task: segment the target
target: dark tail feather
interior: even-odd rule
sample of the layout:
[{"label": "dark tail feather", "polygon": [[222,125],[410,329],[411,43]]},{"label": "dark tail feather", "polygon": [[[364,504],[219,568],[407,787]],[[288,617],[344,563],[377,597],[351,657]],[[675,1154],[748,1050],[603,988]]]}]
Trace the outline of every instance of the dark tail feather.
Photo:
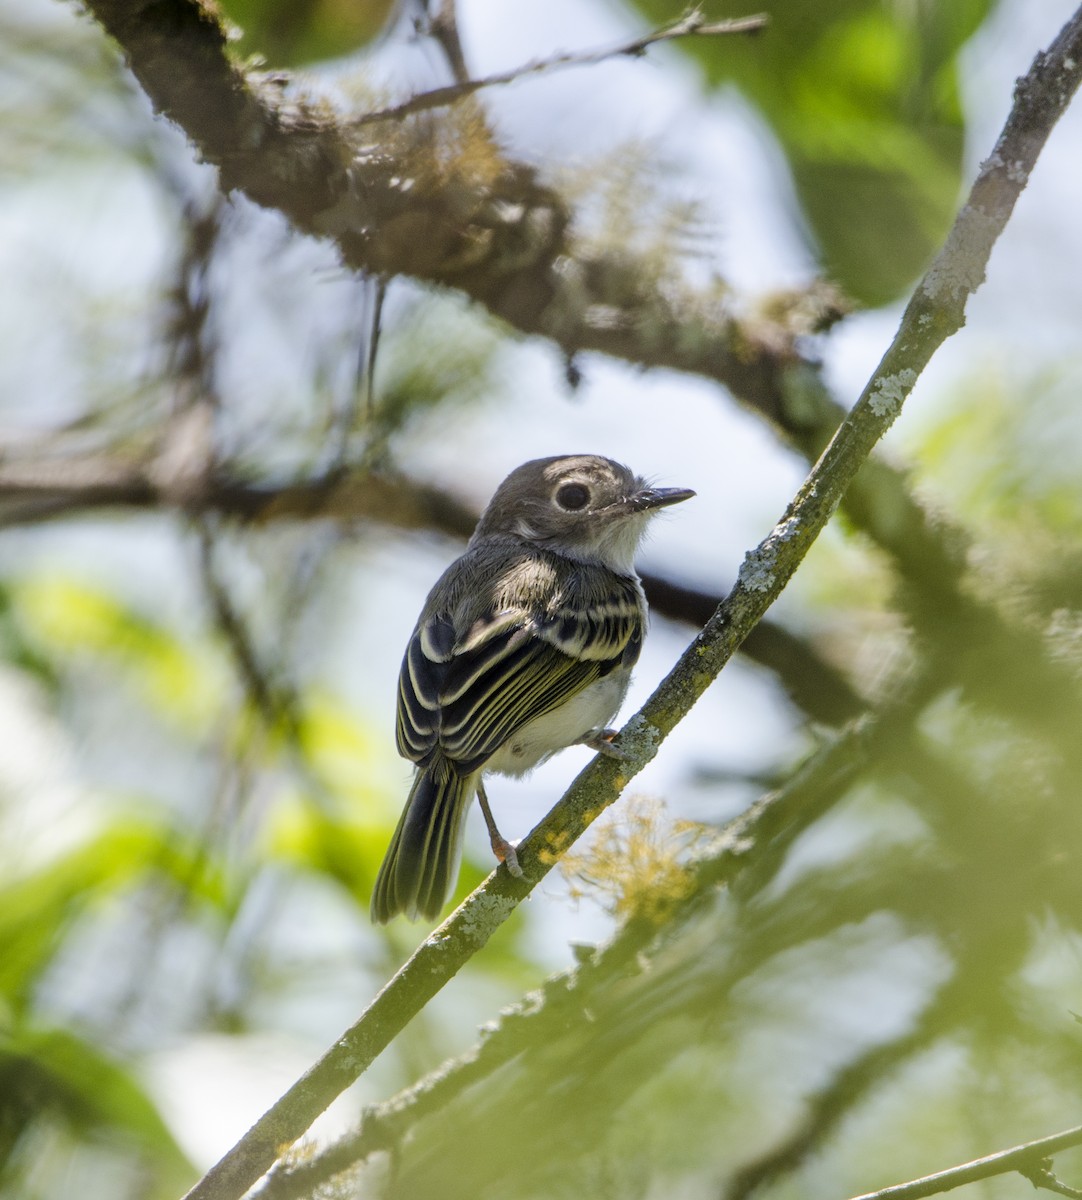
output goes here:
[{"label": "dark tail feather", "polygon": [[412,920],[438,918],[456,882],[461,854],[462,833],[467,812],[476,790],[476,775],[460,776],[447,760],[438,760],[418,773],[376,880],[371,907],[372,920],[382,925],[401,912]]}]

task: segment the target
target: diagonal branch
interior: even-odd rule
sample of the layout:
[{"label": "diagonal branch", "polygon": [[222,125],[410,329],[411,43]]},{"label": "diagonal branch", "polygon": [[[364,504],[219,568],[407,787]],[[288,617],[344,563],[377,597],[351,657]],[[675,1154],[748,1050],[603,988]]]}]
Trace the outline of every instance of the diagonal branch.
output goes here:
[{"label": "diagonal branch", "polygon": [[566,794],[518,849],[523,878],[513,878],[502,865],[424,942],[330,1050],[278,1100],[188,1194],[190,1200],[237,1200],[310,1125],[329,1103],[364,1072],[391,1040],[482,947],[569,847],[655,755],[662,740],[683,719],[783,589],[821,531],[874,446],[892,424],[919,375],[939,345],[964,324],[966,301],[982,282],[989,256],[1046,138],[1071,99],[1082,75],[1082,8],[1017,85],[1014,105],[992,156],[986,162],[943,247],[914,294],[892,344],[858,400],[774,529],[745,559],[738,582],[642,709],[629,720],[621,735],[626,761],[599,756],[582,771]]}]

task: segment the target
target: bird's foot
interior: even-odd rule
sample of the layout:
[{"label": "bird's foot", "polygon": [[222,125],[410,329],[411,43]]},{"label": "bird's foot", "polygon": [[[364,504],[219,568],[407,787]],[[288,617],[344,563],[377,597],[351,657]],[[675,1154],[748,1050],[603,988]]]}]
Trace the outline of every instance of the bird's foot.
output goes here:
[{"label": "bird's foot", "polygon": [[600,728],[592,731],[579,740],[581,744],[607,757],[622,761],[626,761],[629,756],[614,740],[618,735],[618,731],[611,728]]},{"label": "bird's foot", "polygon": [[512,876],[520,879],[523,875],[523,871],[518,862],[515,844],[498,835],[491,837],[490,845],[496,858],[505,865]]}]

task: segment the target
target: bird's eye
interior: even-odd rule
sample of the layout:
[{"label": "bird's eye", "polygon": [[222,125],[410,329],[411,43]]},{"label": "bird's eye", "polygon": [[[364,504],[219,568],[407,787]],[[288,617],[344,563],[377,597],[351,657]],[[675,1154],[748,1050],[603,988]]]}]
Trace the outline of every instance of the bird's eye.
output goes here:
[{"label": "bird's eye", "polygon": [[589,489],[584,485],[579,483],[569,483],[561,486],[556,492],[555,497],[557,504],[566,510],[575,511],[583,509],[588,503],[590,499]]}]

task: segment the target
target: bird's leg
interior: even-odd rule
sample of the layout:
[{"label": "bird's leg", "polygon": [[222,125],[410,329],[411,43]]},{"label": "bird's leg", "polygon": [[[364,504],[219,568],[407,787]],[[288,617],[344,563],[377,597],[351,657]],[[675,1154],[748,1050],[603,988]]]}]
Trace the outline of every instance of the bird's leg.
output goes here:
[{"label": "bird's leg", "polygon": [[626,760],[628,756],[627,752],[620,748],[614,741],[620,731],[610,728],[599,728],[590,731],[580,739],[579,743],[607,757],[619,760]]},{"label": "bird's leg", "polygon": [[482,781],[478,778],[477,787],[477,794],[480,806],[488,829],[492,851],[498,860],[506,865],[510,873],[516,877],[522,877],[523,873],[518,861],[514,844],[506,840],[500,833],[494,819]]}]

